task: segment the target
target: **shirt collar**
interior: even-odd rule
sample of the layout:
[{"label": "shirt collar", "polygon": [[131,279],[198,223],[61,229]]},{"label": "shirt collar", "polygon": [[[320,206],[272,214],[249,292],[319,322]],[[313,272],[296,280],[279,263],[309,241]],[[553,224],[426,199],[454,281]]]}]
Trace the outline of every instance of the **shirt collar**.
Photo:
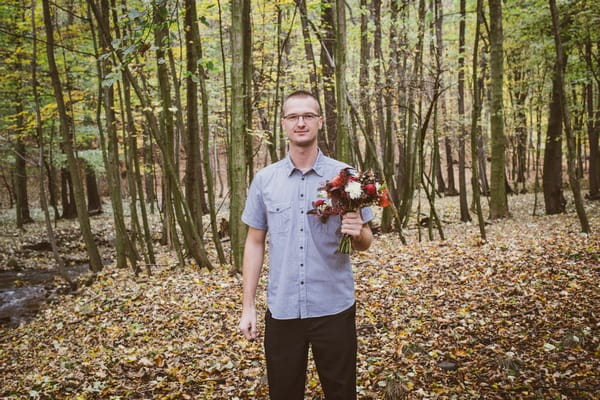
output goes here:
[{"label": "shirt collar", "polygon": [[[317,148],[318,153],[315,161],[312,167],[308,171],[312,170],[321,177],[323,176],[323,164],[325,157],[321,150]],[[293,171],[297,169],[294,165],[290,157],[289,152],[286,158],[286,167],[289,177],[293,172]]]}]

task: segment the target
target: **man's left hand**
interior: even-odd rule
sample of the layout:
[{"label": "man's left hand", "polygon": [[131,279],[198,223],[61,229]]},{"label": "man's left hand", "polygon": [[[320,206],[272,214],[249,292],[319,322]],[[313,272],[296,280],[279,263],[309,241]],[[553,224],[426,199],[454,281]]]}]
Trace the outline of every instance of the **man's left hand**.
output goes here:
[{"label": "man's left hand", "polygon": [[358,212],[348,212],[342,216],[341,233],[350,235],[355,238],[359,237],[361,233],[362,228],[364,224],[361,214]]}]

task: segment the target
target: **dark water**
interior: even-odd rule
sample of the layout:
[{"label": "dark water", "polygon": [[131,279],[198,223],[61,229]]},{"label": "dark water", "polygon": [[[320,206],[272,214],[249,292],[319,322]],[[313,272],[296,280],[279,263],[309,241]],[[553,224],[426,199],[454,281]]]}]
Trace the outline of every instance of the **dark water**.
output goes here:
[{"label": "dark water", "polygon": [[[22,271],[0,271],[0,323],[10,327],[18,326],[22,322],[29,320],[47,303],[48,299],[56,290],[56,282],[53,278],[59,274],[55,271],[39,270],[24,270]],[[79,275],[89,272],[89,266],[85,264],[83,265],[67,268],[68,275],[75,280]]]}]

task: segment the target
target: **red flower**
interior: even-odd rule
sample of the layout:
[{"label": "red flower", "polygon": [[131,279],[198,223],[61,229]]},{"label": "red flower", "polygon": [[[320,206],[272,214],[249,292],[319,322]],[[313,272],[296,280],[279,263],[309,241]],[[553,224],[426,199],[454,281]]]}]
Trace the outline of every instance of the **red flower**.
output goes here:
[{"label": "red flower", "polygon": [[375,196],[377,193],[377,189],[375,185],[373,184],[366,184],[364,188],[365,192],[370,196]]},{"label": "red flower", "polygon": [[344,185],[343,178],[341,175],[338,175],[330,181],[330,185],[333,187],[339,187]]},{"label": "red flower", "polygon": [[385,190],[381,193],[379,201],[379,206],[384,207],[386,207],[390,205],[390,201],[389,196],[387,190]]},{"label": "red flower", "polygon": [[321,199],[318,200],[313,203],[313,204],[314,207],[318,207],[323,205],[324,203],[325,205],[325,200]]}]

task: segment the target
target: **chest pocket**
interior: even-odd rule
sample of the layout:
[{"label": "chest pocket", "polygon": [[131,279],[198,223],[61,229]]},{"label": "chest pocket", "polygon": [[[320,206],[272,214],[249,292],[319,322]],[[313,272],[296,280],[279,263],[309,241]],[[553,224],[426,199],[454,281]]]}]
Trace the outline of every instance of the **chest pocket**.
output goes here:
[{"label": "chest pocket", "polygon": [[311,218],[313,227],[312,228],[315,232],[322,233],[329,235],[338,235],[342,233],[340,233],[341,225],[341,216],[333,215],[328,218],[327,222],[324,223],[319,220],[319,218]]},{"label": "chest pocket", "polygon": [[268,228],[269,232],[274,233],[284,233],[288,231],[290,226],[291,218],[291,202],[278,202],[280,203],[267,204],[268,220]]}]

